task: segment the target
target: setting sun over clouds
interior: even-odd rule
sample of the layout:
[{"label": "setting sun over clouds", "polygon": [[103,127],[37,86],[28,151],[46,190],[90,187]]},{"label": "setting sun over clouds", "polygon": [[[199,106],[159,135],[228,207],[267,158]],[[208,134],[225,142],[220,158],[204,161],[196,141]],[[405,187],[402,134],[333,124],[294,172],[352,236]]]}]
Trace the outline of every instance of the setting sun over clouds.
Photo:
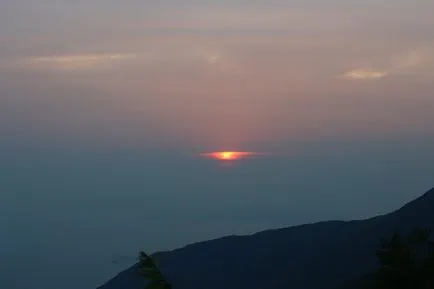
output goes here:
[{"label": "setting sun over clouds", "polygon": [[[433,186],[434,154],[434,0],[33,0],[0,0],[0,255],[5,266],[0,266],[0,289],[42,288],[47,289],[96,288],[120,269],[110,262],[112,256],[133,253],[136,248],[159,252],[195,241],[231,234],[247,234],[267,228],[325,219],[358,218],[382,214],[412,198],[407,192],[421,192],[423,187]],[[23,278],[23,260],[33,262]]]}]

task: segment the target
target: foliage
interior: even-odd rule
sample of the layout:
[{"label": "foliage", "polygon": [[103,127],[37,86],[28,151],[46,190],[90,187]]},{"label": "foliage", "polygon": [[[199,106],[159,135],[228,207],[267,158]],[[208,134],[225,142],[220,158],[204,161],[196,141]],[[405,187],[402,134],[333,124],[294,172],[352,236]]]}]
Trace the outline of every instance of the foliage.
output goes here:
[{"label": "foliage", "polygon": [[137,271],[139,275],[145,277],[148,281],[148,282],[144,289],[172,289],[171,285],[166,281],[163,275],[157,266],[152,258],[143,251],[139,253],[139,262]]},{"label": "foliage", "polygon": [[434,289],[434,243],[430,241],[430,231],[426,229],[416,229],[411,236],[405,237],[398,233],[394,233],[390,240],[383,240],[376,254],[381,264],[381,268],[373,275],[372,284],[367,288],[384,289]]}]

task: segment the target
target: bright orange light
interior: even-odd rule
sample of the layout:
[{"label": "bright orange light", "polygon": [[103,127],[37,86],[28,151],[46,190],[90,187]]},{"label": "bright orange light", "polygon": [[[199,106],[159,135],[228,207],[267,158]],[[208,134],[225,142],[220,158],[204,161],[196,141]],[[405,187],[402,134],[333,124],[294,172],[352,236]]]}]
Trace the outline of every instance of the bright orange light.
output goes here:
[{"label": "bright orange light", "polygon": [[225,152],[216,153],[215,157],[222,160],[233,160],[237,159],[241,157],[240,153],[227,151]]},{"label": "bright orange light", "polygon": [[200,155],[202,156],[217,159],[217,160],[228,161],[239,160],[245,158],[249,156],[257,155],[257,153],[251,152],[247,152],[229,151],[220,151],[222,152],[218,152],[204,153]]}]

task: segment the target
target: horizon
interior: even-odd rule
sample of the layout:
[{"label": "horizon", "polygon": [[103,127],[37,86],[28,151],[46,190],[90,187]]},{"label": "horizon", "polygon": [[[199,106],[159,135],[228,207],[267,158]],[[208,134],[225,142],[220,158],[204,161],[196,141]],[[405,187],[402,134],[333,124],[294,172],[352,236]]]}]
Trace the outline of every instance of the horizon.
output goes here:
[{"label": "horizon", "polygon": [[[322,1],[318,0],[218,1],[116,1],[0,0],[0,213],[0,255],[7,261],[0,265],[0,287],[15,289],[33,287],[48,289],[95,289],[128,263],[113,264],[113,258],[134,254],[141,249],[151,252],[176,248],[186,244],[232,234],[248,234],[267,229],[333,219],[348,220],[365,218],[387,213],[414,199],[434,186],[434,33],[434,2],[423,1],[347,0]],[[37,264],[25,280],[18,275],[25,257]],[[70,280],[71,269],[81,278]],[[59,269],[66,258],[69,262]]]}]

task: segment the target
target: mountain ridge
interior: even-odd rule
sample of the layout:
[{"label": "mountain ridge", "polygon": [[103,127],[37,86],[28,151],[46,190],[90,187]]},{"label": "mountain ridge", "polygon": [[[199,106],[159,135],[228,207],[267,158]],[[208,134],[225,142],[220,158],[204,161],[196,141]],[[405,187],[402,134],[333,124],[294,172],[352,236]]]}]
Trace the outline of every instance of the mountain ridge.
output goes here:
[{"label": "mountain ridge", "polygon": [[[240,287],[253,289],[266,287],[281,288],[326,289],[345,287],[364,275],[376,269],[378,265],[375,255],[375,250],[381,239],[387,237],[395,231],[407,232],[415,227],[425,227],[434,228],[434,187],[421,196],[390,213],[372,217],[367,219],[346,221],[332,220],[262,231],[249,235],[233,235],[187,245],[180,248],[155,254],[162,270],[175,288],[184,289],[203,288],[205,283],[207,289],[228,288],[236,288]],[[145,281],[135,273],[135,265],[116,276],[98,289],[120,289],[125,288],[136,289],[143,288]]]}]

